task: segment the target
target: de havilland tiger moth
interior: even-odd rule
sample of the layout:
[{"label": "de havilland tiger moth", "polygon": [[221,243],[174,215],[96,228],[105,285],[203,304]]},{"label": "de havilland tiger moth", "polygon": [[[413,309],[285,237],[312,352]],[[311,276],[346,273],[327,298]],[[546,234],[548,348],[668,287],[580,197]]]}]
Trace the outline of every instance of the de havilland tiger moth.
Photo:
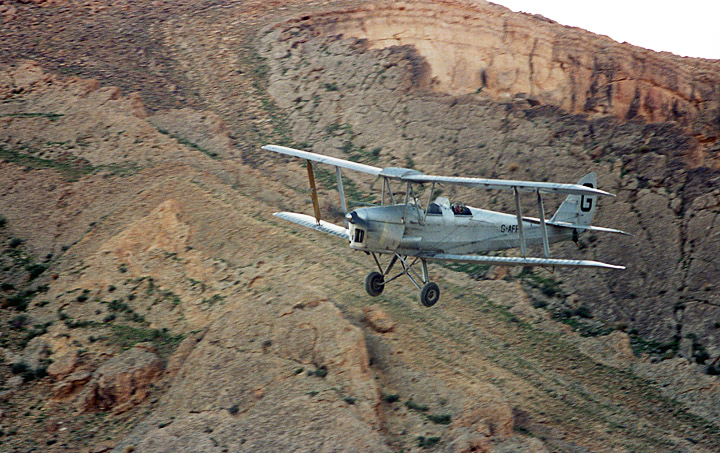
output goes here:
[{"label": "de havilland tiger moth", "polygon": [[[427,175],[415,169],[392,167],[381,168],[328,156],[276,145],[265,145],[262,149],[307,160],[307,170],[314,212],[314,216],[290,212],[278,212],[273,215],[282,219],[348,240],[351,249],[363,251],[372,256],[378,270],[370,272],[365,279],[365,289],[370,296],[379,296],[388,283],[404,275],[420,290],[420,302],[427,307],[435,305],[440,298],[439,286],[429,278],[427,262],[432,260],[466,262],[500,265],[588,267],[611,269],[625,269],[625,267],[596,261],[550,258],[549,243],[571,240],[577,243],[579,234],[588,231],[628,234],[620,230],[590,225],[600,196],[615,196],[597,188],[596,173],[588,173],[576,184]],[[446,197],[433,198],[437,186],[446,184],[485,189],[507,190],[513,192],[515,201],[515,215],[451,203]],[[382,205],[361,207],[348,212],[340,169],[363,172],[382,179]],[[312,162],[334,166],[342,212],[345,216],[343,227],[321,219]],[[523,217],[519,192],[535,192],[539,218]],[[547,193],[568,195],[553,216],[546,221],[542,195]],[[521,257],[491,256],[486,253],[519,247]],[[430,184],[426,208],[422,207],[416,186]],[[391,181],[405,183],[404,199],[398,200],[391,189]],[[543,257],[527,257],[528,246],[543,246]],[[380,255],[391,255],[386,266],[381,265]],[[398,263],[402,269],[391,277],[391,272]],[[419,274],[414,268],[419,262],[421,269]]]}]

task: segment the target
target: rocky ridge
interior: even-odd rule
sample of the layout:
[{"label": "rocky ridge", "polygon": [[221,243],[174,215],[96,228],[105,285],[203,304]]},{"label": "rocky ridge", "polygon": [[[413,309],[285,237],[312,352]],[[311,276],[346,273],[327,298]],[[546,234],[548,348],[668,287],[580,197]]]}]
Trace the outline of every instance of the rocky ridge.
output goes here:
[{"label": "rocky ridge", "polygon": [[417,2],[368,4],[357,8],[304,16],[288,24],[307,27],[324,36],[365,39],[372,50],[409,45],[428,63],[427,85],[436,91],[456,95],[481,92],[497,100],[507,100],[522,93],[536,103],[558,106],[569,112],[613,115],[623,120],[640,119],[651,122],[675,122],[698,138],[700,151],[690,159],[693,165],[702,165],[707,157],[707,164],[717,167],[717,151],[705,154],[708,148],[716,149],[720,111],[720,92],[717,87],[720,63],[710,60],[683,58],[667,53],[660,54],[589,33],[584,30],[562,26],[541,16],[514,13],[501,6],[486,2]]}]

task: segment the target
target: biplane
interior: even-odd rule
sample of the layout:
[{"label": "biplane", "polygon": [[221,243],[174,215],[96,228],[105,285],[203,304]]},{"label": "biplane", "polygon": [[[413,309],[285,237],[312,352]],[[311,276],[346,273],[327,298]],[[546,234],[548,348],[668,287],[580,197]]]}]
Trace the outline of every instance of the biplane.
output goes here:
[{"label": "biplane", "polygon": [[[597,197],[614,195],[597,188],[596,173],[588,173],[576,184],[427,175],[415,169],[392,167],[381,168],[328,156],[275,145],[265,145],[262,149],[306,160],[314,216],[290,212],[278,212],[273,215],[285,220],[347,240],[351,249],[363,251],[372,257],[378,270],[370,272],[365,279],[365,290],[371,297],[380,295],[387,284],[402,276],[407,276],[420,292],[420,302],[428,308],[439,301],[440,291],[438,285],[430,280],[427,263],[431,260],[466,262],[500,265],[588,267],[610,269],[625,269],[625,267],[596,261],[550,258],[549,243],[571,240],[577,243],[580,234],[587,231],[628,234],[620,230],[590,225],[597,205]],[[515,195],[515,215],[477,208],[451,202],[448,198],[434,195],[439,185],[456,185],[473,188],[507,190]],[[341,168],[369,174],[382,179],[381,205],[359,207],[349,212],[343,186]],[[321,219],[312,162],[334,166],[344,225],[340,226]],[[524,217],[520,201],[520,192],[535,192],[539,217]],[[547,193],[568,195],[551,218],[546,220],[542,195]],[[493,256],[486,253],[520,247],[520,256]],[[526,256],[529,246],[543,246],[543,257]],[[417,186],[430,186],[425,209]],[[404,194],[399,190],[392,192],[391,182],[405,186]],[[390,255],[388,264],[381,265],[381,255]],[[400,269],[391,277],[391,272],[399,264]],[[418,262],[421,268],[419,274],[416,268]]]}]

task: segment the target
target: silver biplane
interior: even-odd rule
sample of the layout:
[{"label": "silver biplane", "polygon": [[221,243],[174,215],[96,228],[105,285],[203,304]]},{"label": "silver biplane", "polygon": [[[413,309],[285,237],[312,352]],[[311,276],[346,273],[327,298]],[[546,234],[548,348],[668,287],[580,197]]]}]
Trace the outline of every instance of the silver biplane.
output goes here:
[{"label": "silver biplane", "polygon": [[[439,285],[429,280],[427,260],[455,261],[502,265],[590,267],[610,269],[625,269],[625,267],[596,261],[550,258],[549,243],[573,239],[577,243],[579,233],[590,231],[629,234],[619,230],[590,225],[595,211],[597,196],[615,196],[598,188],[595,173],[586,174],[577,184],[570,184],[427,175],[413,169],[394,167],[381,168],[323,155],[275,145],[266,145],[261,149],[306,159],[314,216],[289,212],[278,212],[273,215],[288,221],[345,239],[353,250],[361,250],[372,256],[379,270],[368,273],[364,287],[370,296],[379,296],[388,283],[405,274],[420,291],[420,302],[429,308],[439,300]],[[433,198],[436,185],[447,184],[486,189],[502,189],[514,192],[516,215],[453,204],[445,197]],[[348,212],[340,168],[367,173],[383,179],[381,206],[362,207]],[[344,227],[321,219],[312,161],[334,166],[342,211],[345,216]],[[519,192],[535,192],[539,218],[523,217]],[[566,198],[552,217],[546,221],[542,193],[566,194]],[[489,256],[482,253],[520,247],[521,257]],[[414,186],[430,184],[427,208],[423,208]],[[397,200],[391,188],[391,180],[406,184],[404,200]],[[527,257],[527,246],[542,245],[544,257]],[[388,264],[381,265],[379,255],[392,255]],[[402,269],[392,277],[391,272],[398,262]],[[421,275],[414,269],[418,262],[421,266]]]}]

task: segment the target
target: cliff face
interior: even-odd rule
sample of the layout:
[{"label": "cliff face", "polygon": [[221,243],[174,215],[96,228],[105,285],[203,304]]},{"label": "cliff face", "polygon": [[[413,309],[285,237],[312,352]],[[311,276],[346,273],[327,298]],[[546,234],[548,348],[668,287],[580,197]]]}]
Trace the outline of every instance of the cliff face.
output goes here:
[{"label": "cliff face", "polygon": [[[680,57],[667,53],[660,54],[589,33],[581,29],[565,27],[539,16],[514,13],[500,6],[484,2],[403,2],[381,5],[368,5],[340,12],[314,15],[298,22],[325,36],[337,35],[365,39],[373,50],[411,44],[429,65],[430,87],[439,92],[457,95],[481,92],[497,100],[506,100],[522,92],[538,103],[561,107],[568,112],[612,115],[622,120],[640,119],[650,122],[673,121],[696,137],[701,149],[712,147],[720,132],[720,62]],[[705,157],[710,165],[717,166],[719,157],[715,148],[711,155],[700,153],[689,156],[693,165],[703,165]]]}]

